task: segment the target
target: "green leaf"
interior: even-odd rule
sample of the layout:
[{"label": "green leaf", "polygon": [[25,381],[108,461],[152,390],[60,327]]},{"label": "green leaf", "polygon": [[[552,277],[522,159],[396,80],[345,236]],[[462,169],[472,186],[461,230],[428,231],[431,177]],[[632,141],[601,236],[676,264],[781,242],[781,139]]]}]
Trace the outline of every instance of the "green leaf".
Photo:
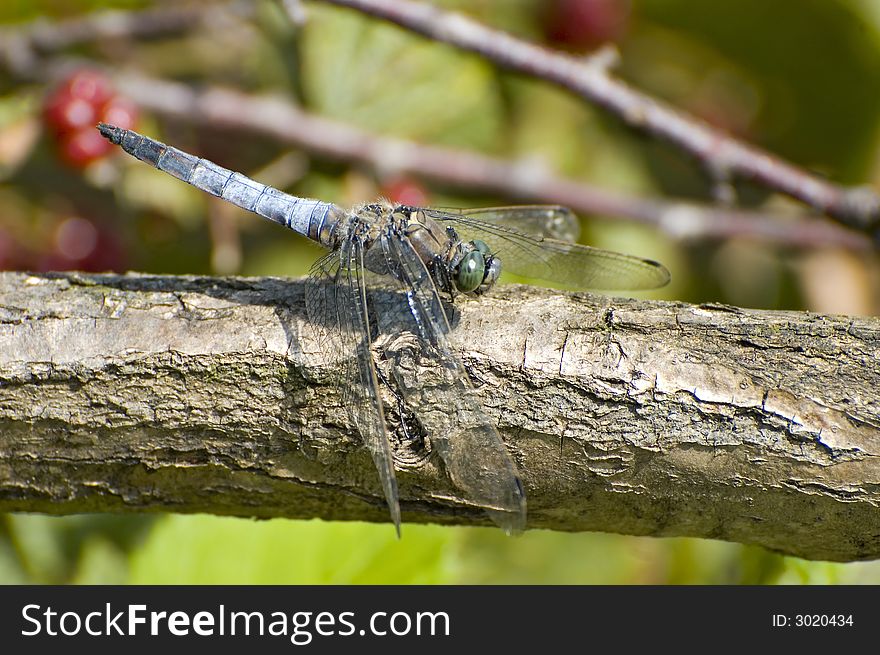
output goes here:
[{"label": "green leaf", "polygon": [[295,521],[278,519],[258,522],[244,519],[171,515],[157,523],[144,546],[132,559],[131,582],[137,584],[328,584],[441,583],[447,575],[446,547],[455,534],[438,528],[412,525],[404,526],[404,538],[399,540],[391,526],[348,522]]},{"label": "green leaf", "polygon": [[500,135],[500,100],[494,83],[492,67],[480,58],[414,35],[398,28],[354,12],[310,5],[309,21],[303,33],[303,84],[308,102],[316,112],[351,123],[371,131],[438,143],[483,148],[489,147]]}]

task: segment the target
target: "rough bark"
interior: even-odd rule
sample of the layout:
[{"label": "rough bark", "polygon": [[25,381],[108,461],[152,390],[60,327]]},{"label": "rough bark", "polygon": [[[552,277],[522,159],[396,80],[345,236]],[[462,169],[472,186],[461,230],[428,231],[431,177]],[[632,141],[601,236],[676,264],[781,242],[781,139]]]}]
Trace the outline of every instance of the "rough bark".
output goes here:
[{"label": "rough bark", "polygon": [[[645,302],[510,286],[479,300],[458,302],[453,333],[486,412],[500,430],[522,473],[529,502],[529,527],[662,536],[685,535],[751,543],[803,557],[844,561],[880,557],[880,320],[663,302]],[[310,365],[302,282],[274,279],[0,273],[0,510],[55,513],[130,511],[206,512],[241,516],[389,520],[377,474],[324,370]],[[486,517],[453,489],[429,452],[414,452],[396,442],[404,522],[486,523]]]}]

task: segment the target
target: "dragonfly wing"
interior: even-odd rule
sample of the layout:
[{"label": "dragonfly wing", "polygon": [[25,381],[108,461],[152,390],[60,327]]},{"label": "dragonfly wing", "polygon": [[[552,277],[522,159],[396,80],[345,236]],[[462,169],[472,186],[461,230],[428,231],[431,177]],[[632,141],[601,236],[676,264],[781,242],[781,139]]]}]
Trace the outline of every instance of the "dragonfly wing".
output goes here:
[{"label": "dragonfly wing", "polygon": [[512,206],[446,210],[444,213],[460,217],[465,216],[487,223],[506,226],[524,234],[556,239],[561,241],[576,242],[580,235],[580,223],[576,215],[566,207],[555,205],[518,205]]},{"label": "dragonfly wing", "polygon": [[452,226],[461,238],[468,241],[478,239],[487,243],[492,253],[501,260],[502,274],[506,271],[525,278],[550,282],[577,289],[640,290],[657,288],[666,285],[670,278],[668,270],[661,264],[655,261],[530,233],[507,225],[501,209],[495,210],[491,221],[482,220],[479,213],[473,215],[427,210],[427,215],[435,220]]},{"label": "dragonfly wing", "polygon": [[393,461],[371,348],[370,327],[366,293],[363,245],[358,238],[347,239],[339,249],[327,255],[314,264],[306,288],[306,307],[319,350],[325,357],[337,360],[336,366],[339,371],[336,381],[340,388],[343,402],[350,417],[360,433],[379,473],[384,494],[399,536],[401,522],[396,478]]},{"label": "dragonfly wing", "polygon": [[[485,414],[464,367],[451,347],[448,337],[449,327],[440,297],[424,264],[408,241],[386,233],[380,243],[389,262],[394,262],[394,271],[407,305],[400,310],[408,317],[395,317],[386,312],[378,318],[380,331],[397,336],[386,341],[382,355],[392,361],[390,368],[401,396],[420,422],[433,448],[439,455],[453,484],[464,493],[466,498],[486,510],[490,517],[508,533],[521,531],[525,524],[526,508],[524,491],[515,466],[498,432]],[[400,321],[408,319],[408,330],[400,331]]]}]

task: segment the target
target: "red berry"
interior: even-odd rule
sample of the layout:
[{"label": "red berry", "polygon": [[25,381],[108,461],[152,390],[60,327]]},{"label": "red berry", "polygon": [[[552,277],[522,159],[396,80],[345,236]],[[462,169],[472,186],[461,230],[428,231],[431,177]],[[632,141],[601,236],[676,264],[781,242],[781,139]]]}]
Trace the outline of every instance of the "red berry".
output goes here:
[{"label": "red berry", "polygon": [[114,95],[114,90],[111,82],[106,76],[99,72],[90,70],[81,70],[69,77],[65,86],[69,89],[71,96],[85,100],[97,107],[106,104]]},{"label": "red berry", "polygon": [[138,111],[137,106],[131,101],[121,96],[115,96],[109,102],[104,105],[100,115],[100,121],[108,123],[126,129],[130,129],[134,128],[137,121]]},{"label": "red berry", "polygon": [[113,89],[108,79],[103,75],[94,71],[82,70],[70,76],[52,91],[46,99],[44,116],[47,126],[58,134],[79,129],[86,126],[94,126],[102,109],[113,98]]},{"label": "red berry", "polygon": [[114,94],[113,86],[107,76],[96,71],[86,70],[81,70],[71,76],[67,83],[71,95],[93,103],[96,105],[102,105],[112,98]]},{"label": "red berry", "polygon": [[603,44],[619,40],[624,34],[628,25],[630,14],[630,0],[555,0],[549,13],[546,30],[547,39],[557,44],[578,49],[592,49]]},{"label": "red berry", "polygon": [[45,124],[53,131],[62,159],[68,164],[77,168],[82,168],[109,153],[113,148],[94,128],[98,122],[103,121],[129,129],[134,128],[137,117],[137,108],[131,101],[116,95],[109,79],[99,71],[81,70],[71,75],[54,89],[46,99],[44,114]]},{"label": "red berry", "polygon": [[98,109],[86,100],[73,97],[65,92],[54,97],[46,107],[44,115],[48,126],[57,134],[61,134],[94,125],[98,118]]},{"label": "red berry", "polygon": [[429,197],[427,192],[423,186],[410,178],[402,177],[398,177],[382,186],[381,194],[393,203],[418,207],[429,205]]},{"label": "red berry", "polygon": [[113,149],[113,145],[103,138],[93,126],[89,126],[74,132],[59,136],[59,151],[63,161],[76,168],[82,168],[104,156]]}]

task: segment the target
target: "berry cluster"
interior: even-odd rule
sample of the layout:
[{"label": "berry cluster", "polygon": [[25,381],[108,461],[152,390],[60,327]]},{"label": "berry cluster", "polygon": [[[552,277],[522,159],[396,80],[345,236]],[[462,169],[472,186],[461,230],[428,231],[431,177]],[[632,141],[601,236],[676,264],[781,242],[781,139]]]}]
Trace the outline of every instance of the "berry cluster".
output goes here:
[{"label": "berry cluster", "polygon": [[55,138],[61,160],[75,168],[83,168],[108,154],[115,147],[101,136],[95,128],[97,122],[105,122],[129,129],[134,127],[137,116],[136,107],[128,100],[116,93],[109,79],[101,73],[89,70],[81,70],[70,75],[48,95],[44,108],[44,122]]}]

